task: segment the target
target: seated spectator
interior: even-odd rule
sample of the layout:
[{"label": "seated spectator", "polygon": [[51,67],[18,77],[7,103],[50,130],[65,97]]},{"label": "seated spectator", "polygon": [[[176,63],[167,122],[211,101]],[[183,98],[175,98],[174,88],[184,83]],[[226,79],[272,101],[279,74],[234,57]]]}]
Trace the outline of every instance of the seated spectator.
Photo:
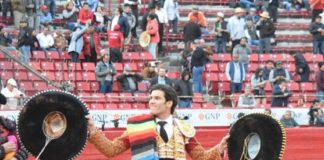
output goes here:
[{"label": "seated spectator", "polygon": [[306,100],[304,96],[305,95],[299,95],[296,106],[292,106],[298,108],[305,108],[306,106]]},{"label": "seated spectator", "polygon": [[243,8],[247,9],[245,10],[250,10],[250,8],[254,6],[254,2],[253,4],[254,1],[248,0],[240,0],[240,5],[244,7]]},{"label": "seated spectator", "polygon": [[238,101],[238,105],[236,106],[241,107],[255,107],[256,105],[256,101],[254,97],[254,96],[251,91],[251,87],[250,86],[246,86],[244,92],[244,94],[241,94]]},{"label": "seated spectator", "polygon": [[124,67],[124,73],[118,76],[117,79],[117,80],[120,84],[123,92],[129,92],[133,93],[138,91],[138,82],[142,81],[143,79],[144,78],[140,75],[131,71],[133,70],[127,65],[125,66]]},{"label": "seated spectator", "polygon": [[72,30],[77,26],[78,16],[79,9],[75,7],[73,2],[71,1],[67,1],[69,2],[65,3],[63,13],[62,12],[63,17],[66,21],[66,28],[70,30]]},{"label": "seated spectator", "polygon": [[231,94],[241,92],[242,88],[242,84],[245,79],[245,72],[244,67],[242,63],[238,61],[239,59],[239,55],[235,54],[233,54],[232,59],[232,61],[228,62],[226,66],[226,76],[228,81],[229,79],[230,83],[230,88]]},{"label": "seated spectator", "polygon": [[195,17],[191,17],[189,20],[189,22],[185,24],[183,31],[184,42],[187,43],[187,42],[196,40],[196,39],[200,38],[201,34],[200,26],[197,23],[197,18]]},{"label": "seated spectator", "polygon": [[291,9],[293,5],[293,0],[283,0],[283,6],[287,11],[291,10]]},{"label": "seated spectator", "polygon": [[52,24],[52,16],[49,12],[49,10],[47,6],[46,5],[42,5],[40,8],[41,11],[40,16],[40,21],[41,27],[44,26],[50,27],[50,24]]},{"label": "seated spectator", "polygon": [[[191,108],[192,102],[193,91],[192,88],[193,85],[191,81],[190,83],[190,73],[188,70],[184,70],[181,74],[181,79],[177,80],[175,83],[174,88],[177,93],[177,96],[181,96],[179,98],[179,102],[178,104],[179,108]],[[182,96],[184,97],[181,97]]]},{"label": "seated spectator", "polygon": [[91,10],[93,12],[96,10],[99,4],[99,0],[86,0],[86,1],[89,5],[89,10]]},{"label": "seated spectator", "polygon": [[315,113],[315,126],[320,127],[324,127],[324,114],[322,109],[319,109],[318,112]]},{"label": "seated spectator", "polygon": [[297,53],[293,51],[291,51],[290,54],[291,55],[294,57],[295,61],[295,70],[296,68],[295,74],[297,77],[297,81],[300,82],[308,82],[309,80],[310,70],[309,66],[304,57],[302,53],[298,52]]},{"label": "seated spectator", "polygon": [[264,114],[270,115],[271,117],[272,113],[271,109],[267,108],[266,110],[265,108]]},{"label": "seated spectator", "polygon": [[79,60],[79,55],[80,55],[84,45],[83,36],[84,32],[88,29],[88,24],[89,26],[90,21],[89,21],[86,26],[81,29],[81,27],[75,27],[74,30],[71,34],[71,38],[70,43],[68,49],[68,53],[70,54],[71,58],[71,62],[78,62]]},{"label": "seated spectator", "polygon": [[286,80],[284,81],[289,81],[291,80],[289,71],[285,68],[282,65],[282,61],[277,61],[276,64],[275,68],[272,70],[271,71],[269,75],[269,80],[273,85],[277,85],[279,81]]},{"label": "seated spectator", "polygon": [[65,51],[68,46],[68,43],[63,33],[59,30],[55,32],[53,36],[54,40],[54,48],[60,52]]},{"label": "seated spectator", "polygon": [[251,21],[253,25],[254,23],[254,25],[260,20],[260,16],[256,13],[256,9],[255,8],[251,8],[248,14],[248,15],[245,16],[245,20],[247,21]]},{"label": "seated spectator", "polygon": [[82,51],[83,55],[84,53],[85,61],[88,62],[92,62],[96,64],[97,62],[97,58],[98,54],[100,54],[101,47],[100,38],[98,32],[95,31],[95,27],[93,26],[89,26],[86,31],[83,35],[83,41],[84,43]]},{"label": "seated spectator", "polygon": [[207,30],[207,23],[206,18],[203,12],[199,11],[199,8],[197,7],[195,7],[191,10],[193,11],[188,14],[188,19],[191,20],[194,16],[197,20],[197,22],[200,27],[201,32],[203,35],[207,35],[210,33]]},{"label": "seated spectator", "polygon": [[168,78],[166,74],[167,72],[168,71],[164,68],[159,68],[158,71],[158,76],[155,77],[150,80],[150,86],[152,86],[156,84],[162,84],[172,86],[173,82],[170,78]]},{"label": "seated spectator", "polygon": [[310,126],[314,126],[315,124],[315,116],[318,111],[320,108],[320,101],[316,99],[312,101],[311,104],[310,109],[308,113],[309,117],[310,115],[309,124]]},{"label": "seated spectator", "polygon": [[79,16],[79,20],[80,24],[85,25],[87,24],[85,23],[88,23],[90,19],[90,23],[93,23],[94,14],[93,13],[89,8],[89,4],[86,2],[84,2],[83,5],[82,9],[80,9]]},{"label": "seated spectator", "polygon": [[122,63],[122,51],[124,43],[124,38],[123,33],[119,31],[120,29],[120,27],[117,23],[114,28],[113,30],[108,30],[108,40],[110,51],[110,55],[112,63],[113,62],[117,62]]},{"label": "seated spectator", "polygon": [[259,46],[259,37],[257,32],[256,27],[251,20],[247,20],[246,23],[245,30],[245,34],[248,41],[249,46],[255,45],[253,46]]},{"label": "seated spectator", "polygon": [[8,34],[9,33],[4,31],[4,26],[0,25],[0,45],[5,46],[7,47],[11,45],[12,41],[12,39],[10,35]]},{"label": "seated spectator", "polygon": [[263,69],[263,79],[265,80],[269,80],[269,77],[270,73],[274,68],[274,62],[271,60],[267,60],[266,63],[265,67]]},{"label": "seated spectator", "polygon": [[153,78],[157,76],[158,76],[157,70],[156,66],[157,68],[156,62],[149,62],[145,68],[144,68],[142,73],[144,80],[150,81]]},{"label": "seated spectator", "polygon": [[322,102],[324,102],[324,82],[323,84],[324,80],[324,62],[319,62],[318,64],[319,70],[317,74],[316,72],[315,82],[317,87],[317,91],[316,95],[317,99],[318,100]]},{"label": "seated spectator", "polygon": [[324,56],[324,24],[321,22],[322,18],[321,16],[316,16],[315,20],[310,26],[310,32],[313,36],[313,53],[316,54],[323,54]]},{"label": "seated spectator", "polygon": [[287,107],[288,105],[288,98],[293,95],[292,94],[288,89],[287,86],[287,82],[284,80],[282,80],[278,82],[278,85],[276,85],[273,87],[272,94],[272,101],[271,106],[274,107]]},{"label": "seated spectator", "polygon": [[249,58],[250,53],[251,55],[251,50],[249,46],[247,44],[247,38],[245,37],[243,38],[241,38],[240,43],[235,46],[233,50],[233,54],[237,54],[239,57],[238,61],[244,65],[244,69],[246,73],[248,72]]},{"label": "seated spectator", "polygon": [[7,83],[6,87],[1,90],[1,94],[3,94],[7,99],[7,103],[4,105],[2,107],[3,110],[15,110],[19,109],[18,106],[18,101],[22,99],[24,96],[24,95],[21,91],[17,89],[17,84],[15,80],[13,79],[9,79],[7,82]]},{"label": "seated spectator", "polygon": [[98,81],[100,89],[100,93],[108,93],[112,92],[113,84],[113,77],[116,73],[116,70],[113,63],[110,59],[110,58],[109,54],[107,50],[102,50],[101,56],[101,60],[97,65],[95,71],[96,76],[96,80]]},{"label": "seated spectator", "polygon": [[52,35],[51,35],[48,27],[44,27],[41,33],[37,34],[36,38],[37,38],[40,45],[40,48],[45,51],[53,50],[54,44],[54,39]]},{"label": "seated spectator", "polygon": [[284,113],[284,114],[280,120],[281,124],[286,128],[289,128],[298,127],[298,124],[297,123],[292,116],[292,112],[288,110]]},{"label": "seated spectator", "polygon": [[215,45],[216,45],[215,49],[215,53],[226,53],[226,44],[229,39],[229,34],[227,30],[227,21],[224,20],[224,13],[220,12],[217,13],[216,22],[212,31],[214,36],[215,36]]},{"label": "seated spectator", "polygon": [[40,44],[37,38],[37,34],[36,30],[33,30],[32,33],[31,44],[30,42],[31,46],[30,45],[31,49],[30,47],[31,54],[33,51],[41,50],[40,45]]},{"label": "seated spectator", "polygon": [[251,83],[254,93],[255,96],[258,96],[254,99],[256,99],[256,104],[266,104],[266,98],[262,96],[265,96],[265,91],[264,89],[267,82],[263,77],[263,69],[261,68],[257,68],[256,73],[252,75],[251,79]]},{"label": "seated spectator", "polygon": [[100,6],[98,6],[95,11],[94,14],[94,19],[96,23],[96,27],[98,32],[100,32],[104,31],[104,32],[107,30],[104,30],[106,22],[105,22],[107,19],[106,20],[105,15],[104,8]]}]

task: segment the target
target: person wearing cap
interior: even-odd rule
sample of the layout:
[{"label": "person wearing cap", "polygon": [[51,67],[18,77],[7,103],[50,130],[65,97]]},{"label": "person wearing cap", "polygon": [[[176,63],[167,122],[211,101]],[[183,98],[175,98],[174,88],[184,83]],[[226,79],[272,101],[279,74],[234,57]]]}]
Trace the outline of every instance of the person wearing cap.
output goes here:
[{"label": "person wearing cap", "polygon": [[70,30],[72,31],[74,28],[75,27],[77,26],[78,16],[79,9],[75,7],[74,3],[71,1],[69,1],[65,3],[63,13],[62,12],[63,20],[64,18],[67,22],[66,26],[65,27]]},{"label": "person wearing cap", "polygon": [[207,30],[207,23],[206,18],[203,12],[199,11],[199,8],[197,7],[195,7],[191,10],[193,11],[188,14],[188,17],[189,21],[192,17],[196,17],[198,25],[200,26],[201,32],[203,35],[207,35],[210,33]]},{"label": "person wearing cap", "polygon": [[110,59],[110,56],[107,50],[101,50],[101,60],[97,65],[95,70],[96,78],[97,82],[98,80],[100,91],[100,93],[108,93],[112,92],[113,84],[113,78],[116,73],[116,70],[113,63]]},{"label": "person wearing cap", "polygon": [[150,80],[158,75],[157,72],[157,66],[156,62],[150,62],[146,65],[148,66],[144,68],[142,72],[142,77],[143,75],[144,80],[150,81]]},{"label": "person wearing cap", "polygon": [[291,75],[289,71],[287,70],[289,69],[284,68],[282,65],[282,61],[278,61],[274,64],[276,64],[274,69],[270,71],[269,77],[269,81],[274,85],[277,85],[280,81],[284,80],[286,81],[290,81],[291,79],[290,75]]},{"label": "person wearing cap", "polygon": [[18,43],[17,45],[20,52],[21,52],[20,57],[21,61],[28,64],[30,55],[31,50],[31,46],[33,46],[34,39],[33,34],[33,29],[29,28],[28,25],[28,24],[26,19],[22,19],[22,20],[20,23],[20,28],[18,36]]},{"label": "person wearing cap", "polygon": [[187,43],[191,41],[193,41],[200,38],[202,33],[200,27],[197,23],[197,18],[195,17],[191,17],[191,18],[187,24],[185,24],[183,31],[184,42]]},{"label": "person wearing cap", "polygon": [[5,110],[7,109],[12,110],[20,109],[18,107],[18,102],[20,99],[24,97],[24,95],[21,91],[17,89],[17,84],[15,80],[13,79],[9,79],[7,82],[6,87],[1,90],[1,94],[3,94],[7,99],[7,103],[1,107]]},{"label": "person wearing cap", "polygon": [[324,55],[324,24],[321,22],[322,18],[321,16],[318,16],[314,19],[316,20],[312,23],[311,23],[309,31],[313,36],[313,53],[316,54],[320,54]]},{"label": "person wearing cap", "polygon": [[80,9],[78,17],[79,19],[80,24],[85,25],[90,21],[90,23],[93,23],[94,14],[89,8],[89,4],[86,2],[84,2],[82,8]]},{"label": "person wearing cap", "polygon": [[299,78],[299,82],[308,82],[309,80],[310,73],[310,69],[308,64],[303,55],[301,52],[297,52],[291,51],[290,54],[294,59],[295,67],[296,71],[295,69],[295,76],[296,74]]},{"label": "person wearing cap", "polygon": [[114,28],[113,30],[108,30],[108,34],[107,32],[108,38],[108,42],[110,50],[110,58],[112,62],[117,62],[122,63],[122,50],[124,41],[124,37],[122,32],[119,31],[120,27],[117,23]]},{"label": "person wearing cap", "polygon": [[153,59],[156,59],[157,57],[157,44],[159,43],[160,39],[159,30],[158,21],[155,19],[153,18],[156,17],[152,14],[150,14],[147,18],[147,23],[148,21],[146,28],[146,33],[147,33],[151,36],[150,41],[148,48],[148,50],[152,56]]},{"label": "person wearing cap", "polygon": [[169,25],[169,32],[172,31],[172,33],[176,33],[178,32],[177,29],[178,21],[180,20],[179,5],[178,1],[176,0],[166,0],[163,7],[165,10],[167,14]]},{"label": "person wearing cap", "polygon": [[83,35],[86,31],[88,29],[89,23],[87,23],[86,26],[81,28],[82,27],[78,26],[74,27],[73,31],[70,35],[71,38],[70,43],[67,50],[71,57],[71,62],[79,62],[79,55],[81,54],[84,44]]},{"label": "person wearing cap", "polygon": [[164,34],[164,30],[165,26],[168,26],[168,19],[166,11],[161,7],[163,7],[163,3],[162,5],[161,2],[160,3],[156,5],[156,10],[155,12],[158,17],[159,21],[158,22],[159,28],[159,32],[160,40],[158,44],[158,52],[157,52],[160,56],[164,56],[163,41]]},{"label": "person wearing cap", "polygon": [[255,24],[260,20],[260,16],[256,13],[256,8],[251,8],[249,11],[248,15],[245,16],[245,20],[248,21],[249,20],[253,22],[253,24]]},{"label": "person wearing cap", "polygon": [[51,14],[50,15],[49,10],[47,6],[46,5],[42,5],[40,8],[41,11],[40,16],[40,21],[41,27],[45,26],[49,26],[52,22],[53,18]]},{"label": "person wearing cap", "polygon": [[243,63],[239,62],[239,55],[237,54],[233,54],[232,59],[232,61],[228,62],[226,66],[226,72],[225,70],[227,80],[231,81],[230,82],[230,90],[231,94],[236,93],[238,93],[242,91],[242,86],[243,82],[245,79],[245,71]]},{"label": "person wearing cap", "polygon": [[318,64],[319,70],[316,74],[315,81],[317,89],[316,95],[318,100],[322,102],[324,102],[324,62],[319,62]]},{"label": "person wearing cap", "polygon": [[244,18],[245,14],[245,10],[239,7],[237,8],[235,8],[233,16],[229,18],[227,26],[227,29],[230,35],[230,39],[232,42],[231,53],[232,53],[235,46],[240,43],[241,38],[245,37],[245,31],[244,26],[245,28],[245,22]]},{"label": "person wearing cap", "polygon": [[261,18],[259,22],[257,23],[256,28],[260,32],[259,49],[259,54],[267,53],[271,53],[271,38],[274,36],[275,32],[275,27],[269,16],[269,14],[267,11],[263,11],[260,15]]},{"label": "person wearing cap", "polygon": [[216,21],[214,27],[212,31],[214,36],[215,36],[215,53],[226,53],[226,44],[228,40],[229,36],[227,29],[227,21],[224,20],[224,13],[220,12],[218,12],[216,17]]},{"label": "person wearing cap", "polygon": [[23,0],[11,0],[11,2],[14,18],[14,25],[16,29],[19,29],[20,27],[20,23],[24,16],[26,12],[26,10]]},{"label": "person wearing cap", "polygon": [[133,93],[138,91],[138,83],[143,80],[143,76],[140,75],[132,71],[132,69],[129,65],[125,65],[123,74],[122,74],[117,77],[117,81],[120,83],[122,90],[122,92],[128,92]]},{"label": "person wearing cap", "polygon": [[161,66],[158,70],[158,75],[150,80],[150,86],[152,86],[156,84],[162,84],[166,85],[173,86],[173,80],[172,80],[168,77],[167,77],[166,73],[167,75],[167,69],[162,67]]}]

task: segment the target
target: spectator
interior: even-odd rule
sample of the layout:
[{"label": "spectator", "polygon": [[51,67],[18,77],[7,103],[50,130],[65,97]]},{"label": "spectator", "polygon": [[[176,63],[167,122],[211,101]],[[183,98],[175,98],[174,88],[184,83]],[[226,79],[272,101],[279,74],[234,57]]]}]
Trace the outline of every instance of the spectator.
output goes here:
[{"label": "spectator", "polygon": [[169,78],[168,78],[166,74],[167,72],[168,71],[164,68],[159,68],[158,71],[158,76],[155,77],[150,80],[150,86],[152,86],[156,84],[161,84],[168,85],[172,87],[173,85],[173,81]]},{"label": "spectator", "polygon": [[259,53],[261,54],[265,52],[266,53],[271,53],[271,39],[274,35],[275,31],[275,28],[273,22],[270,20],[269,13],[265,11],[260,14],[261,18],[261,20],[257,23],[256,28],[256,29],[260,31],[259,49]]},{"label": "spectator", "polygon": [[177,80],[175,83],[174,88],[177,93],[177,96],[179,96],[179,102],[178,104],[179,108],[191,108],[192,102],[193,91],[192,90],[192,82],[190,82],[190,73],[188,70],[184,70],[181,74],[181,79]]},{"label": "spectator", "polygon": [[130,28],[130,29],[132,33],[127,36],[129,37],[125,37],[126,41],[125,39],[125,44],[127,44],[131,43],[132,39],[132,36],[137,34],[132,32],[134,32],[134,29],[136,26],[137,21],[135,16],[133,15],[132,10],[130,5],[126,4],[124,6],[124,11],[123,16],[127,18]]},{"label": "spectator", "polygon": [[322,12],[324,7],[324,3],[320,0],[311,0],[309,1],[310,7],[312,10],[312,22],[314,22],[316,17],[320,15]]},{"label": "spectator", "polygon": [[286,128],[289,128],[298,127],[298,124],[297,123],[292,116],[292,112],[288,110],[284,113],[284,114],[280,120],[281,124]]},{"label": "spectator", "polygon": [[238,107],[256,107],[256,101],[254,96],[251,91],[251,87],[250,86],[246,86],[244,90],[244,94],[241,94],[238,101]]},{"label": "spectator", "polygon": [[82,51],[85,57],[85,61],[88,62],[94,62],[96,65],[97,59],[97,55],[100,54],[101,46],[99,34],[96,32],[94,26],[90,26],[86,29],[88,30],[83,34],[83,40],[84,42],[83,49]]},{"label": "spectator", "polygon": [[163,9],[164,8],[167,14],[169,26],[169,32],[173,31],[171,32],[173,33],[177,33],[177,28],[178,22],[180,19],[179,8],[179,4],[177,0],[166,0],[164,4],[164,5]]},{"label": "spectator", "polygon": [[244,65],[244,69],[246,73],[248,72],[249,58],[250,53],[251,55],[251,50],[249,46],[247,44],[247,40],[244,36],[242,39],[241,37],[240,43],[235,46],[233,50],[233,54],[235,54],[239,55],[239,62],[240,62]]},{"label": "spectator", "polygon": [[11,0],[12,10],[13,10],[14,24],[15,28],[18,29],[20,28],[20,23],[26,13],[26,10],[23,0]]},{"label": "spectator", "polygon": [[30,52],[33,53],[33,51],[41,50],[39,41],[38,40],[36,36],[37,36],[37,34],[36,30],[33,30],[32,33],[32,37],[31,41],[30,45],[31,43]]},{"label": "spectator", "polygon": [[254,1],[252,0],[240,0],[240,5],[244,7],[242,8],[244,8],[249,11],[251,7],[254,7]]},{"label": "spectator", "polygon": [[285,80],[281,80],[278,84],[273,87],[272,94],[272,102],[271,106],[274,107],[287,107],[288,105],[288,98],[293,95],[292,94],[288,89],[287,86],[287,82]]},{"label": "spectator", "polygon": [[154,19],[154,15],[152,14],[151,14],[147,17],[147,21],[148,23],[146,27],[146,31],[150,36],[150,43],[148,47],[148,49],[151,54],[154,60],[155,59],[157,58],[156,49],[157,51],[157,45],[160,40],[160,38],[158,30],[158,23],[156,19]]},{"label": "spectator", "polygon": [[76,8],[79,10],[81,10],[83,5],[82,6],[81,0],[71,0]]},{"label": "spectator", "polygon": [[79,60],[79,56],[81,53],[82,49],[84,45],[84,40],[83,35],[86,31],[88,28],[89,23],[87,23],[87,25],[81,29],[81,27],[75,27],[73,32],[71,34],[71,38],[70,43],[68,49],[68,53],[69,53],[71,57],[71,61],[74,62],[78,62]]},{"label": "spectator", "polygon": [[160,39],[158,45],[158,54],[163,57],[164,55],[163,45],[161,44],[163,44],[164,30],[164,26],[167,26],[168,24],[168,20],[167,15],[164,9],[160,7],[163,7],[163,4],[159,4],[157,5],[156,6],[156,10],[155,12],[158,17],[159,21],[158,22],[158,27],[159,31],[158,29]]},{"label": "spectator", "polygon": [[191,64],[191,68],[193,79],[193,91],[197,93],[202,93],[203,91],[202,76],[204,68],[206,57],[206,56],[205,52],[203,48],[198,45],[200,44],[194,43],[190,43],[190,47],[193,52],[192,51]]},{"label": "spectator", "polygon": [[55,17],[56,4],[55,0],[44,0],[44,4],[48,7],[46,8],[49,8],[50,11],[49,11],[51,15],[51,17],[55,18],[53,17]]},{"label": "spectator", "polygon": [[201,31],[199,25],[197,23],[197,18],[195,17],[191,17],[191,18],[188,23],[184,26],[183,32],[184,42],[186,43],[190,41],[193,41],[197,39],[201,36]]},{"label": "spectator", "polygon": [[4,31],[4,27],[2,26],[0,26],[0,45],[5,46],[7,47],[11,45],[12,41],[12,39],[10,35],[8,34],[9,33]]},{"label": "spectator", "polygon": [[306,101],[305,96],[300,94],[298,97],[296,106],[292,106],[294,107],[299,108],[305,108],[306,106]]},{"label": "spectator", "polygon": [[231,94],[241,92],[242,88],[242,84],[245,79],[245,74],[244,65],[240,62],[239,61],[239,55],[237,54],[233,54],[232,59],[232,61],[228,62],[226,66],[226,74],[227,80],[231,81],[230,82],[230,88]]},{"label": "spectator", "polygon": [[96,29],[98,32],[105,31],[107,30],[103,30],[105,22],[104,13],[104,8],[101,6],[99,6],[95,9],[94,14],[94,20],[96,25]]},{"label": "spectator", "polygon": [[125,66],[124,67],[124,73],[120,75],[117,77],[117,81],[121,84],[122,90],[124,92],[129,92],[133,93],[138,91],[138,82],[142,81],[143,79],[144,78],[140,75],[131,71],[133,70],[127,65]]},{"label": "spectator", "polygon": [[65,3],[64,8],[62,15],[63,15],[63,19],[67,20],[66,21],[66,28],[70,30],[72,30],[78,25],[77,20],[78,22],[78,17],[77,13],[79,12],[79,9],[75,7],[73,2],[71,1],[67,1],[69,2]]},{"label": "spectator", "polygon": [[253,25],[254,24],[255,25],[260,20],[260,16],[258,14],[257,16],[256,9],[255,8],[251,8],[249,11],[248,15],[246,15],[245,20],[247,21],[251,21]]},{"label": "spectator", "polygon": [[283,3],[283,7],[288,11],[290,11],[293,4],[293,0],[284,0]]},{"label": "spectator", "polygon": [[205,17],[203,12],[199,11],[199,8],[198,7],[194,7],[192,10],[192,12],[190,12],[188,16],[189,22],[194,16],[197,20],[197,22],[200,27],[202,35],[207,35],[209,34],[207,30],[207,26],[206,17]]},{"label": "spectator", "polygon": [[36,38],[37,38],[40,44],[40,48],[46,52],[50,50],[53,50],[54,44],[54,39],[52,35],[50,34],[49,29],[48,27],[44,27],[41,33],[37,34]]},{"label": "spectator", "polygon": [[33,30],[34,29],[29,28],[28,25],[27,21],[24,19],[22,19],[20,23],[20,28],[18,38],[18,43],[17,45],[19,49],[22,54],[21,53],[21,58],[22,62],[27,63],[28,63],[29,59],[29,57],[33,40],[33,34],[32,36]]},{"label": "spectator", "polygon": [[320,108],[320,101],[316,99],[312,101],[311,104],[310,109],[308,113],[309,117],[310,115],[309,124],[310,126],[314,126],[315,124],[315,120],[317,113]]},{"label": "spectator", "polygon": [[90,11],[89,6],[90,5],[86,2],[84,2],[83,5],[82,9],[80,9],[79,14],[79,20],[80,24],[85,25],[86,25],[86,22],[87,24],[90,19],[90,23],[94,23],[93,22],[94,15],[92,11]]},{"label": "spectator", "polygon": [[3,94],[7,99],[7,103],[1,107],[3,108],[1,109],[8,110],[15,110],[19,109],[18,106],[18,101],[22,99],[24,96],[24,95],[21,91],[17,89],[17,84],[15,80],[13,79],[9,79],[7,82],[6,87],[1,90],[1,94]]},{"label": "spectator", "polygon": [[300,9],[304,8],[309,11],[310,9],[309,1],[307,0],[296,0],[295,2],[295,6],[296,10],[300,10]]},{"label": "spectator", "polygon": [[138,5],[141,4],[141,0],[124,0],[124,4],[126,4],[130,6],[132,12],[136,19],[136,22],[135,27],[131,29],[132,37],[137,38],[136,29],[138,25]]},{"label": "spectator", "polygon": [[310,32],[313,36],[313,53],[316,54],[323,54],[324,56],[324,25],[321,21],[322,17],[320,16],[316,16],[315,20],[310,26]]},{"label": "spectator", "polygon": [[146,65],[148,66],[144,68],[142,73],[144,80],[150,81],[151,79],[157,76],[158,76],[158,75],[156,67],[156,62],[150,62]]},{"label": "spectator", "polygon": [[257,68],[256,73],[252,75],[251,82],[252,87],[254,92],[254,95],[258,97],[254,98],[256,99],[256,104],[266,104],[265,92],[264,88],[268,81],[264,80],[264,72],[262,68]]},{"label": "spectator", "polygon": [[316,115],[315,120],[315,126],[319,127],[323,127],[324,125],[324,114],[322,109],[319,109],[318,112],[315,113],[315,117]]},{"label": "spectator", "polygon": [[264,114],[266,114],[271,116],[272,114],[272,112],[270,108],[266,108],[264,112]]},{"label": "spectator", "polygon": [[55,34],[53,36],[54,40],[54,47],[57,51],[61,53],[63,51],[65,51],[68,46],[68,43],[63,33],[59,30],[53,33]]},{"label": "spectator", "polygon": [[229,36],[228,32],[226,26],[227,28],[227,21],[224,20],[224,14],[222,12],[218,12],[217,14],[216,21],[215,25],[213,29],[213,33],[215,36],[215,53],[226,53],[226,44],[228,40]]},{"label": "spectator", "polygon": [[95,11],[97,8],[99,4],[99,0],[86,0],[86,1],[89,5],[89,8],[92,12],[96,12]]},{"label": "spectator", "polygon": [[316,81],[317,91],[316,95],[318,100],[322,102],[324,101],[324,82],[323,84],[324,80],[324,62],[320,62],[318,65],[319,69],[319,72],[316,74],[315,83]]},{"label": "spectator", "polygon": [[103,53],[101,55],[101,60],[97,65],[95,71],[96,76],[96,80],[98,81],[100,88],[100,93],[108,93],[112,92],[113,84],[113,77],[116,73],[116,71],[113,63],[110,59],[109,53],[105,50],[102,50]]},{"label": "spectator", "polygon": [[180,63],[182,67],[182,72],[183,70],[187,70],[191,71],[191,63],[190,65],[191,59],[192,51],[190,47],[190,45],[192,42],[193,41],[189,41],[189,42],[186,43],[188,44],[184,44],[183,47],[182,46],[178,46],[178,48],[183,48],[184,49],[180,52],[181,60],[180,58]]},{"label": "spectator", "polygon": [[111,29],[114,29],[115,25],[117,25],[117,23],[120,27],[119,31],[122,32],[124,37],[128,37],[129,31],[130,31],[130,27],[128,21],[128,19],[127,18],[123,16],[123,11],[121,7],[117,7],[119,8],[116,8],[114,12],[114,16],[112,18],[111,27],[110,25]]},{"label": "spectator", "polygon": [[279,81],[283,80],[288,81],[290,81],[291,80],[289,71],[285,68],[282,66],[282,62],[281,61],[277,61],[276,64],[275,68],[272,70],[271,71],[269,75],[269,80],[273,85],[277,85]]},{"label": "spectator", "polygon": [[[11,0],[3,0],[2,3],[2,8],[0,4],[0,6],[2,9],[2,14],[4,21],[5,24],[9,24],[9,20],[11,16],[12,17],[14,16],[13,12],[13,8],[11,2]],[[10,12],[10,16],[7,17],[8,10]]]},{"label": "spectator", "polygon": [[271,18],[273,22],[273,23],[277,23],[278,12],[279,4],[280,3],[279,0],[272,0],[270,3],[270,0],[267,8],[267,12],[268,11]]},{"label": "spectator", "polygon": [[235,8],[235,9],[234,13],[236,14],[229,18],[227,28],[230,34],[230,36],[232,43],[231,53],[233,52],[233,48],[238,44],[240,43],[241,38],[245,37],[245,32],[244,30],[245,22],[244,18],[245,12],[242,8]]},{"label": "spectator", "polygon": [[290,54],[294,57],[295,61],[295,70],[296,68],[295,74],[298,76],[299,82],[308,82],[309,80],[310,69],[309,66],[304,57],[300,52],[297,53],[293,51],[291,51]]},{"label": "spectator", "polygon": [[263,69],[263,79],[267,81],[269,80],[270,73],[274,68],[274,62],[271,60],[267,60],[266,63],[265,67]]},{"label": "spectator", "polygon": [[29,27],[34,28],[32,29],[39,30],[40,28],[40,16],[39,16],[41,13],[39,9],[42,4],[42,0],[29,0],[25,1],[26,6],[26,10],[27,14]]},{"label": "spectator", "polygon": [[150,5],[148,9],[148,11],[142,18],[142,25],[141,27],[143,31],[146,31],[147,23],[147,19],[149,15],[154,15],[154,20],[155,18],[158,22],[159,21],[158,18],[158,17],[155,12],[156,10],[155,11],[155,7],[154,5]]},{"label": "spectator", "polygon": [[259,46],[259,41],[260,43],[258,33],[256,29],[256,27],[251,20],[247,20],[246,23],[245,30],[245,34],[248,41],[249,46],[256,45],[254,46]]},{"label": "spectator", "polygon": [[124,37],[122,32],[118,31],[120,30],[120,26],[117,24],[116,26],[115,24],[114,30],[108,30],[108,40],[110,51],[110,58],[112,62],[117,62],[122,63],[122,50],[124,41]]},{"label": "spectator", "polygon": [[42,5],[40,8],[41,12],[40,15],[40,21],[41,27],[46,26],[46,27],[50,27],[50,24],[52,24],[52,19],[53,19],[51,14],[49,13],[48,12],[48,7],[46,5]]}]

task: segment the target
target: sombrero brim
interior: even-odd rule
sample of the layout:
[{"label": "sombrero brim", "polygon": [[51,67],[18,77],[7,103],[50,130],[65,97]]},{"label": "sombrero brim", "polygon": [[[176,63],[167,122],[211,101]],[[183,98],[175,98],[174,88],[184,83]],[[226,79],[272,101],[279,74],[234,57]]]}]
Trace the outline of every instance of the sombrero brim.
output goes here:
[{"label": "sombrero brim", "polygon": [[47,114],[54,111],[58,111],[64,114],[66,118],[67,122],[67,127],[63,135],[57,139],[53,140],[49,144],[45,149],[40,158],[44,160],[60,160],[73,159],[79,155],[82,151],[86,143],[87,135],[87,121],[85,117],[88,113],[88,110],[85,104],[77,97],[67,92],[55,90],[51,90],[49,91],[45,91],[38,93],[29,100],[25,104],[18,117],[18,124],[17,131],[19,139],[23,146],[28,152],[34,156],[37,156],[43,147],[45,143],[46,138],[42,131],[43,121]]}]

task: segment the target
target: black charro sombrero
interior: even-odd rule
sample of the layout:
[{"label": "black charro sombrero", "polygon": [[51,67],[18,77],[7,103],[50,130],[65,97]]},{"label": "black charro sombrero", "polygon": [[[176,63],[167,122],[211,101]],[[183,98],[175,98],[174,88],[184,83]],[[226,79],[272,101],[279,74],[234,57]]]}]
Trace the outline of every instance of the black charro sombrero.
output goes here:
[{"label": "black charro sombrero", "polygon": [[281,160],[283,156],[284,151],[286,142],[286,137],[284,128],[278,120],[269,115],[261,113],[253,113],[242,117],[234,123],[230,130],[230,137],[228,140],[228,152],[229,160]]},{"label": "black charro sombrero", "polygon": [[[29,99],[25,104],[18,117],[17,131],[19,140],[25,149],[35,157],[39,155],[39,159],[46,160],[67,160],[76,158],[82,151],[86,144],[87,136],[87,121],[85,117],[88,113],[88,109],[85,104],[77,97],[67,92],[56,90],[50,90],[44,91],[38,93]],[[45,146],[45,141],[51,139],[47,146]],[[44,149],[42,153],[42,149]]]}]

